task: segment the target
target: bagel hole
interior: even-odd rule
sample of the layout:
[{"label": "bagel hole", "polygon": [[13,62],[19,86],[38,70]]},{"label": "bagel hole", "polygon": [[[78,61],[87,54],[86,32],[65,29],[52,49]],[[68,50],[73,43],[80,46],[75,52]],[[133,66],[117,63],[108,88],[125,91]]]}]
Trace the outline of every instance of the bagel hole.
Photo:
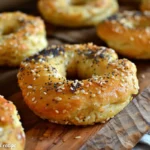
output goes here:
[{"label": "bagel hole", "polygon": [[7,28],[8,29],[4,28],[6,29],[2,32],[2,35],[8,35],[13,33],[17,30],[15,29],[17,28],[11,27]]},{"label": "bagel hole", "polygon": [[71,73],[67,71],[67,75],[66,76],[67,80],[77,80],[75,79],[79,80],[83,80],[77,75],[77,72]]},{"label": "bagel hole", "polygon": [[73,5],[84,5],[86,3],[85,0],[70,0],[70,4]]},{"label": "bagel hole", "polygon": [[[82,62],[82,60],[75,61],[77,60],[75,60],[71,62],[70,60],[70,62],[66,68],[66,69],[65,73],[66,72],[65,76],[67,80],[85,80],[90,78],[95,74],[96,74],[94,70],[95,70],[95,67],[94,67],[88,71],[87,71],[89,67],[87,64],[85,66],[85,61],[84,58]],[[87,61],[88,63],[90,62],[88,61]]]},{"label": "bagel hole", "polygon": [[77,70],[76,70],[72,72],[68,72],[68,70],[66,76],[67,80],[85,80],[93,76],[85,73],[84,74],[84,75],[79,74],[81,75],[79,75]]},{"label": "bagel hole", "polygon": [[16,31],[20,28],[20,24],[17,22],[18,23],[14,23],[10,24],[12,23],[8,24],[8,23],[1,29],[3,29],[1,33],[3,35],[7,35],[12,34],[16,32],[18,32]]}]

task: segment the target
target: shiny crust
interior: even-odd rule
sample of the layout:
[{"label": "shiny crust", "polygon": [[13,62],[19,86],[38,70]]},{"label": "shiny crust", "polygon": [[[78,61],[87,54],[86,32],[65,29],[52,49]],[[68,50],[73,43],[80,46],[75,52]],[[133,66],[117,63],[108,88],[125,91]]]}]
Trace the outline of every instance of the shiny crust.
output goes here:
[{"label": "shiny crust", "polygon": [[[129,103],[132,98],[132,94],[137,94],[138,90],[138,83],[136,75],[136,69],[135,65],[126,59],[122,59],[118,60],[117,56],[114,50],[103,47],[99,47],[90,43],[89,44],[77,45],[73,45],[53,46],[42,52],[40,54],[30,58],[27,60],[21,63],[21,67],[18,76],[18,81],[25,101],[32,111],[43,119],[47,119],[51,122],[62,124],[88,125],[100,122],[104,122],[115,115],[125,107]],[[67,80],[66,76],[70,76],[73,78],[78,78],[81,80]]]},{"label": "shiny crust", "polygon": [[150,14],[149,12],[145,12],[131,11],[125,11],[125,12],[117,14],[117,15],[111,17],[102,23],[99,24],[97,28],[97,32],[98,36],[106,42],[109,46],[113,48],[120,54],[127,57],[137,59],[150,59]]},{"label": "shiny crust", "polygon": [[18,66],[22,60],[23,60],[28,57],[33,55],[43,49],[47,46],[47,42],[46,38],[45,27],[43,22],[40,18],[27,15],[23,13],[19,12],[11,12],[13,13],[7,12],[9,13],[1,13],[0,16],[0,66],[4,65],[13,66]]},{"label": "shiny crust", "polygon": [[97,24],[101,21],[115,13],[118,9],[118,4],[116,0],[87,0],[62,0],[39,0],[38,5],[39,10],[46,21],[47,21],[56,25],[58,25],[70,27],[92,26]]},{"label": "shiny crust", "polygon": [[150,8],[150,0],[141,0],[141,10],[144,11],[148,10],[149,12]]},{"label": "shiny crust", "polygon": [[19,120],[20,120],[20,116],[19,118],[18,113],[15,106],[12,102],[8,101],[5,99],[0,94],[0,145],[1,145],[0,149],[3,150],[17,149],[18,150],[24,150],[25,144],[25,136],[24,131]]}]

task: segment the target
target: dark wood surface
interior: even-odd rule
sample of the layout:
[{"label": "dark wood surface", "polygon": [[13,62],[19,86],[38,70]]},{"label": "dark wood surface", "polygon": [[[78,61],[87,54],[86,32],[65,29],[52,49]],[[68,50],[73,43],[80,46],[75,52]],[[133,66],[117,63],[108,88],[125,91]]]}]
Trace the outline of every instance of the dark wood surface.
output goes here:
[{"label": "dark wood surface", "polygon": [[150,126],[149,127],[150,119],[150,87],[146,89],[139,95],[122,111],[114,118],[112,119],[99,131],[89,140],[83,145],[81,149],[84,150],[93,150],[97,149],[97,150],[101,149],[118,150],[123,150],[132,149],[140,138],[141,138],[141,135],[149,130]]},{"label": "dark wood surface", "polygon": [[20,92],[13,95],[9,99],[15,103],[21,116],[23,125],[25,129],[27,141],[26,142],[26,150],[64,150],[68,149],[75,150],[81,149],[82,150],[98,150],[102,149],[111,150],[125,150],[132,149],[140,139],[150,128],[150,87],[149,87],[137,97],[122,111],[112,119],[108,122],[104,124],[98,124],[91,126],[78,127],[74,126],[67,126],[50,123],[39,118],[35,115],[28,108],[24,102],[22,96]]}]

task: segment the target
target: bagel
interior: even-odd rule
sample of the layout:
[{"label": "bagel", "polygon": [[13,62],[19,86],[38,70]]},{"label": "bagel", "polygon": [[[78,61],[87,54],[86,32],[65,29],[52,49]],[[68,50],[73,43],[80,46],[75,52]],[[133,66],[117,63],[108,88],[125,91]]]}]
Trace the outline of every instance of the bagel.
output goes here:
[{"label": "bagel", "polygon": [[25,136],[24,131],[19,120],[18,112],[17,112],[16,108],[12,102],[8,101],[2,96],[0,94],[0,149],[3,150],[10,150],[15,149],[20,150],[24,150],[25,144]]},{"label": "bagel", "polygon": [[142,11],[149,10],[150,10],[150,0],[142,0],[141,3],[141,9]]},{"label": "bagel", "polygon": [[54,45],[45,50],[21,63],[21,67],[18,76],[18,81],[25,101],[29,107],[32,111],[43,119],[47,119],[51,122],[62,124],[89,125],[99,122],[104,122],[115,115],[125,107],[129,103],[131,99],[133,94],[137,94],[138,90],[138,83],[136,75],[136,69],[135,65],[126,59],[118,60],[117,55],[114,50],[103,47],[99,47],[90,43],[89,44],[77,45],[68,45],[56,46]]},{"label": "bagel", "polygon": [[19,66],[20,62],[26,58],[33,55],[42,49],[44,49],[47,45],[47,43],[45,31],[45,27],[43,22],[40,18],[27,15],[23,13],[19,12],[8,12],[4,13],[0,13],[0,66],[6,65],[9,66]]},{"label": "bagel", "polygon": [[109,18],[105,21],[99,24],[97,28],[97,32],[98,36],[106,42],[109,46],[113,48],[120,54],[127,57],[137,59],[150,59],[150,13],[148,12],[130,11],[126,11],[122,13],[119,13]]},{"label": "bagel", "polygon": [[59,25],[69,27],[73,27],[92,26],[97,24],[101,21],[108,17],[117,12],[118,8],[118,4],[116,0],[71,0],[67,1],[69,0],[39,0],[38,3],[38,7],[40,12],[46,21],[47,21],[56,25]]}]

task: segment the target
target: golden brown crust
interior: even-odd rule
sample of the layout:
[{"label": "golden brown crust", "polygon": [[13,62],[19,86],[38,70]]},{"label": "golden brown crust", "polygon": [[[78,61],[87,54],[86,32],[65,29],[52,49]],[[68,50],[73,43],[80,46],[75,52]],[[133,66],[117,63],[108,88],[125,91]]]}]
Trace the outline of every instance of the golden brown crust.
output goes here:
[{"label": "golden brown crust", "polygon": [[91,26],[98,24],[101,21],[115,13],[118,9],[118,5],[116,1],[116,0],[71,0],[39,0],[38,5],[39,10],[44,18],[45,19],[49,22],[54,24],[63,26],[72,27]]},{"label": "golden brown crust", "polygon": [[[99,47],[95,45],[91,44],[85,44],[81,45],[73,45],[53,46],[42,52],[34,57],[30,58],[26,61],[22,62],[20,70],[18,74],[18,81],[24,97],[24,100],[34,113],[44,119],[48,119],[49,121],[57,123],[64,124],[86,125],[93,124],[99,122],[104,122],[115,115],[127,105],[130,101],[132,97],[132,94],[137,94],[138,90],[138,82],[136,76],[136,69],[135,65],[126,59],[118,60],[116,54],[114,50],[103,47]],[[66,76],[70,76],[74,78],[78,78],[81,80],[67,80]]]},{"label": "golden brown crust", "polygon": [[0,149],[3,150],[12,150],[10,149],[24,150],[25,144],[25,135],[23,129],[19,120],[18,112],[17,112],[16,108],[13,104],[12,102],[8,101],[5,99],[0,94]]},{"label": "golden brown crust", "polygon": [[31,56],[40,51],[47,46],[47,42],[46,38],[45,27],[43,22],[40,18],[27,15],[23,13],[19,12],[9,12],[5,13],[1,13],[0,16],[0,62],[0,66],[5,65],[13,66],[17,66],[19,65],[21,61],[30,56]]},{"label": "golden brown crust", "polygon": [[149,12],[150,8],[150,0],[141,0],[141,10],[143,11],[147,11],[148,10]]},{"label": "golden brown crust", "polygon": [[120,13],[118,14],[112,17],[111,17],[102,23],[99,24],[97,28],[97,33],[101,39],[103,39],[109,46],[113,48],[119,53],[122,55],[132,58],[139,59],[150,59],[150,13],[148,12],[143,12],[145,13],[134,11],[126,11],[122,13]]}]

